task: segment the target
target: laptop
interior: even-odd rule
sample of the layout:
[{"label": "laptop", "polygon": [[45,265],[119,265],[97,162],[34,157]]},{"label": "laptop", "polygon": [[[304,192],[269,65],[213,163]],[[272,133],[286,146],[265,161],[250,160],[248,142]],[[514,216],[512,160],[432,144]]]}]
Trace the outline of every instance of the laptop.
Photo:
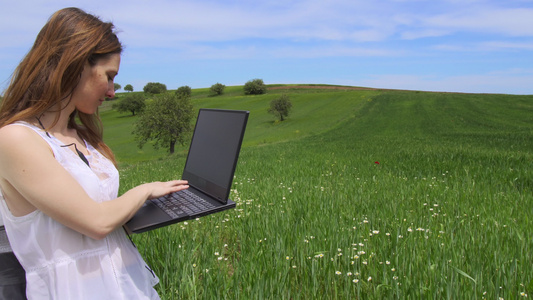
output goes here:
[{"label": "laptop", "polygon": [[170,194],[156,199],[148,200],[131,219],[124,226],[129,233],[140,233],[187,220],[197,218],[229,209],[234,208],[236,203],[228,199],[249,114],[249,111],[213,109],[200,109],[198,115],[184,169],[182,175],[182,179],[188,180],[189,188],[185,190]]}]

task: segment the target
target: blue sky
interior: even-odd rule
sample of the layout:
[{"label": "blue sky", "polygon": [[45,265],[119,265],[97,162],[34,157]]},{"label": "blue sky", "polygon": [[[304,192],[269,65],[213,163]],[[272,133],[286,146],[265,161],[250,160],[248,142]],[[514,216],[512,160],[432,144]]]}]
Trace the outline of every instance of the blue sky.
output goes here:
[{"label": "blue sky", "polygon": [[487,93],[533,94],[533,0],[274,0],[256,1],[234,0],[130,0],[106,1],[24,0],[14,1],[0,0],[0,90],[5,89],[16,66],[31,46],[38,32],[53,12],[63,7],[76,6],[101,17],[104,21],[112,21],[120,32],[119,37],[126,47],[116,82],[122,85],[131,84],[140,91],[147,82],[162,82],[170,89],[185,85],[195,88],[209,87],[217,81],[227,86],[242,85],[250,79],[261,78],[268,84],[278,83],[293,84],[316,83],[433,91]]}]

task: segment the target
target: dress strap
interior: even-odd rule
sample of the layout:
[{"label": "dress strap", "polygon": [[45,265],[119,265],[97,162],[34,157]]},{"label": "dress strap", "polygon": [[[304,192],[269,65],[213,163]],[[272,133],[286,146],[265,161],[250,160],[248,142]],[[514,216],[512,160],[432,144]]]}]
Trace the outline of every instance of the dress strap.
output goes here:
[{"label": "dress strap", "polygon": [[[76,153],[77,153],[81,160],[85,163],[90,167],[90,166],[89,162],[85,156],[77,147],[76,143],[70,143],[72,144],[64,145],[60,145],[60,147],[69,147],[73,145],[74,145]],[[50,134],[48,132],[43,125],[39,117],[35,117],[37,120],[39,124],[49,138],[51,138]],[[85,144],[85,145],[87,149],[87,144],[84,139],[83,141]]]}]

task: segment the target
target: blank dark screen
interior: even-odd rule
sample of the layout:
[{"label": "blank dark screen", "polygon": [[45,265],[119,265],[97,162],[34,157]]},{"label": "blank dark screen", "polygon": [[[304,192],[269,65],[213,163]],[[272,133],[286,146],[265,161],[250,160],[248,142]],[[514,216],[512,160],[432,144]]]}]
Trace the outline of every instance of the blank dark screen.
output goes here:
[{"label": "blank dark screen", "polygon": [[245,123],[246,114],[241,112],[214,110],[201,110],[199,114],[194,134],[192,139],[185,169],[186,171],[215,184],[224,187],[232,180],[234,170],[233,166],[238,156]]}]

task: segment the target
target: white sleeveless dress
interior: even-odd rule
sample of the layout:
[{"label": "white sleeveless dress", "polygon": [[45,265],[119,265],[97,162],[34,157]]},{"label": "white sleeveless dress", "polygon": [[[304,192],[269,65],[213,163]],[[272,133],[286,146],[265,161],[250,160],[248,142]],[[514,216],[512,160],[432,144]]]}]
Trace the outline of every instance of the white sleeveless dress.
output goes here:
[{"label": "white sleeveless dress", "polygon": [[[16,217],[11,214],[1,194],[0,195],[0,208],[8,237],[13,250],[26,272],[27,287],[26,291],[28,299],[160,299],[153,287],[159,280],[146,264],[122,228],[117,229],[101,240],[95,240],[63,225],[38,210],[21,217]],[[7,126],[26,126],[37,132],[50,146],[57,161],[78,181],[93,200],[99,203],[117,198],[119,183],[119,173],[111,162],[89,144],[88,147],[90,168],[70,149],[61,146],[62,142],[52,136],[48,137],[44,130],[25,122],[20,122]]]}]

